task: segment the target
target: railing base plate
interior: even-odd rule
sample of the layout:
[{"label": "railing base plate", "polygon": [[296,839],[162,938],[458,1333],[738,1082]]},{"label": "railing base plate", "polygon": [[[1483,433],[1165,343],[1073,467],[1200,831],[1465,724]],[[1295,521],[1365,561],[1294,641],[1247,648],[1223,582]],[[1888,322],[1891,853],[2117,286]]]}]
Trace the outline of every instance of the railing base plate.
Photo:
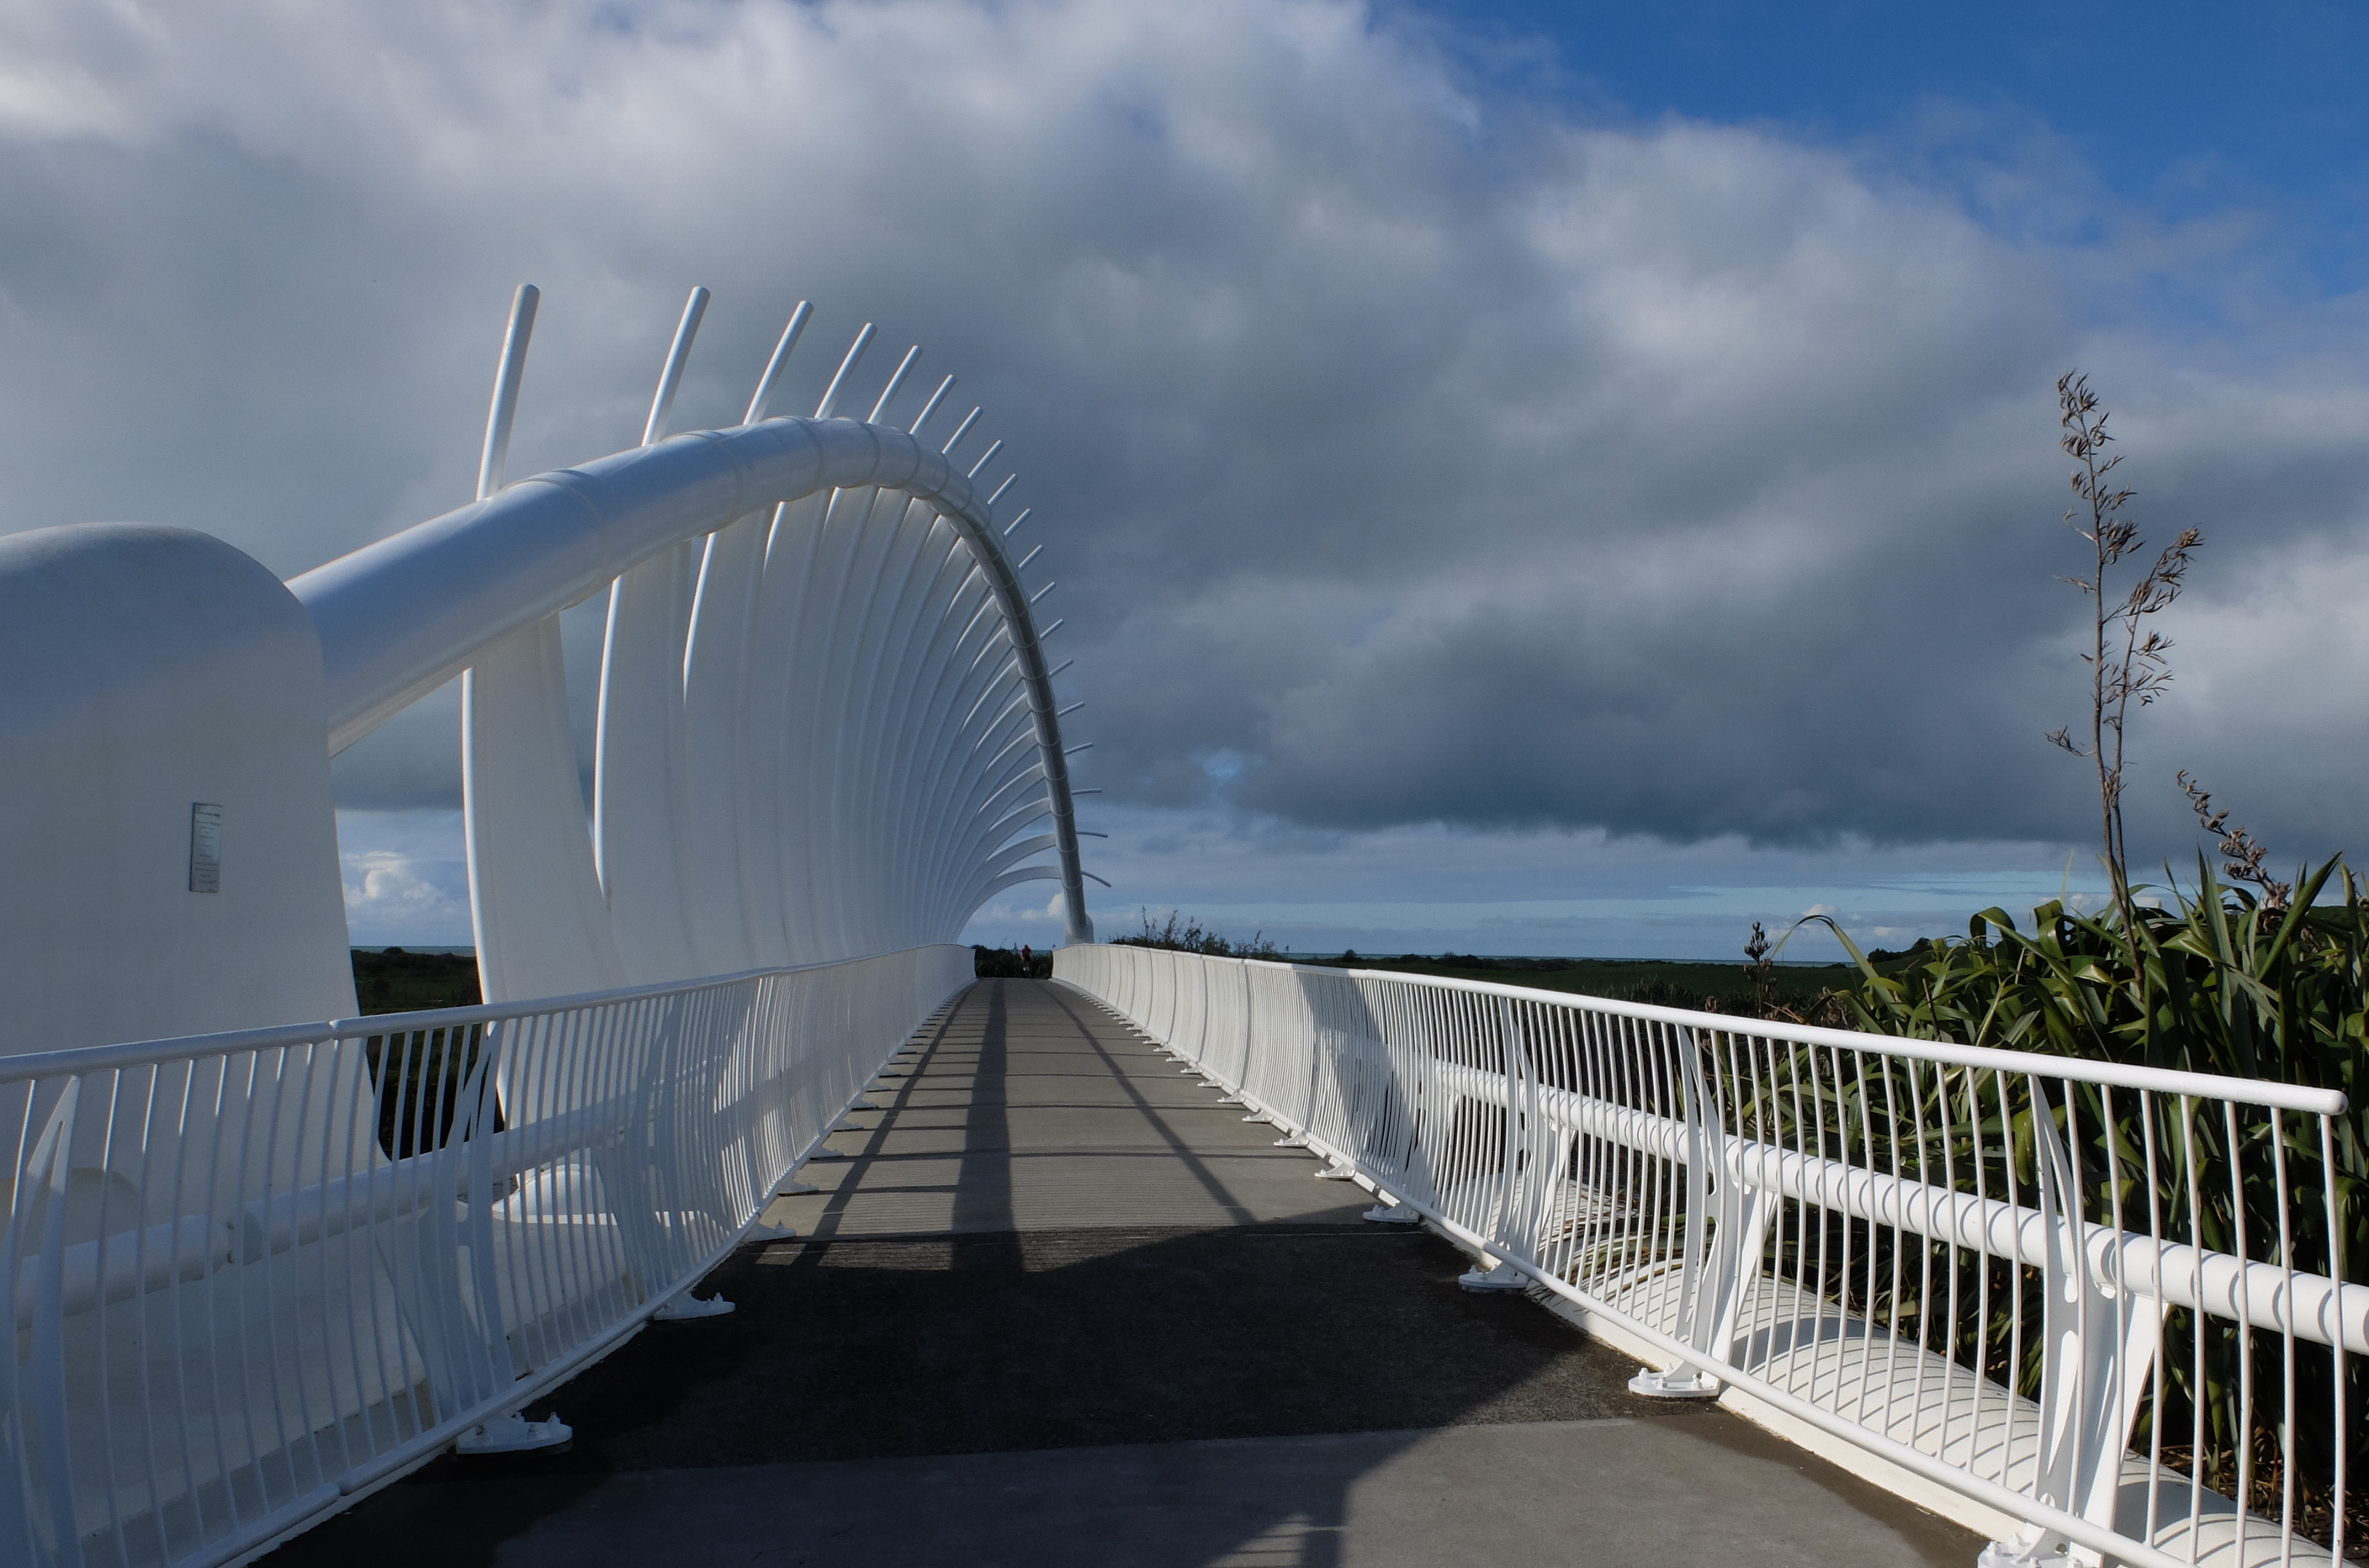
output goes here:
[{"label": "railing base plate", "polygon": [[725,1315],[736,1310],[735,1304],[718,1295],[704,1299],[693,1297],[687,1291],[662,1304],[652,1315],[658,1321],[680,1321]]},{"label": "railing base plate", "polygon": [[1716,1398],[1721,1390],[1718,1381],[1692,1368],[1683,1367],[1669,1370],[1645,1370],[1634,1376],[1628,1383],[1630,1392],[1644,1398],[1672,1400]]},{"label": "railing base plate", "polygon": [[556,1446],[572,1440],[573,1430],[555,1414],[541,1422],[527,1422],[517,1412],[481,1423],[455,1439],[454,1451],[462,1455],[492,1454],[531,1450]]},{"label": "railing base plate", "polygon": [[1368,1221],[1389,1224],[1418,1224],[1424,1218],[1418,1210],[1405,1204],[1379,1205],[1364,1212],[1363,1218]]},{"label": "railing base plate", "polygon": [[1353,1180],[1356,1173],[1353,1165],[1336,1162],[1313,1174],[1315,1180],[1345,1181]]},{"label": "railing base plate", "polygon": [[2065,1568],[2075,1560],[2068,1552],[2068,1543],[2050,1531],[2028,1529],[2008,1539],[1993,1539],[1977,1554],[1977,1568]]},{"label": "railing base plate", "polygon": [[1530,1282],[1528,1276],[1508,1263],[1501,1262],[1484,1272],[1477,1267],[1459,1276],[1458,1283],[1462,1289],[1475,1293],[1491,1293],[1518,1291],[1527,1288]]}]

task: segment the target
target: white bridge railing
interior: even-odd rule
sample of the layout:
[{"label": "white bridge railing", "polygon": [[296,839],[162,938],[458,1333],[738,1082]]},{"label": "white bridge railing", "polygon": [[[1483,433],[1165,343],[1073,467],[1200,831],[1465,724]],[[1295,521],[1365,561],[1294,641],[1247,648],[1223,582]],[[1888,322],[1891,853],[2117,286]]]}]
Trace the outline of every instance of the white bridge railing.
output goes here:
[{"label": "white bridge railing", "polygon": [[595,995],[0,1059],[0,1269],[16,1339],[0,1364],[0,1563],[216,1564],[250,1552],[454,1443],[498,1448],[524,1406],[658,1315],[723,1310],[684,1293],[745,1236],[783,1177],[819,1142],[911,1030],[970,980],[970,950],[937,944],[875,957]]},{"label": "white bridge railing", "polygon": [[1485,1255],[1468,1284],[1551,1290],[1603,1336],[1665,1367],[1631,1386],[1662,1396],[1714,1395],[2001,1539],[1984,1554],[1991,1566],[2065,1560],[2169,1565],[2325,1562],[2343,1555],[2348,1460],[2361,1440],[2369,1288],[2344,1280],[2344,1204],[2365,1201],[2344,1096],[2325,1091],[1811,1028],[1471,982],[1218,958],[1133,947],[1069,946],[1056,954],[1056,976],[1099,998],[1289,1135],[1353,1171],[1404,1219],[1422,1218]]}]

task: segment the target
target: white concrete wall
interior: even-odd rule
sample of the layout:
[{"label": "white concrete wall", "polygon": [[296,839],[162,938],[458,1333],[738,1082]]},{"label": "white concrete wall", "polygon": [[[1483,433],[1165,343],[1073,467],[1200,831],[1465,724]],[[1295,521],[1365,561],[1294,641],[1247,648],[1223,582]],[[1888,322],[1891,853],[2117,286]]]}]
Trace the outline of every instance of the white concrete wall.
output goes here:
[{"label": "white concrete wall", "polygon": [[[0,1056],[350,1015],[356,1011],[338,857],[320,646],[306,611],[267,568],[226,544],[189,530],[90,523],[0,537]],[[190,890],[191,814],[197,802],[222,807],[219,892]]]}]

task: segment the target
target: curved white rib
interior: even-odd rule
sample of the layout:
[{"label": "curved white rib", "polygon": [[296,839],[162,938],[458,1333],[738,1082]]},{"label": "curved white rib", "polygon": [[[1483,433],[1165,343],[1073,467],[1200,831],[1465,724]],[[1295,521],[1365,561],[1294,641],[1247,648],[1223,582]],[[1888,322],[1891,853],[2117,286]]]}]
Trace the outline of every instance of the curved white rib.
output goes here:
[{"label": "curved white rib", "polygon": [[[1028,596],[966,466],[899,429],[849,419],[789,418],[686,435],[522,482],[292,579],[323,644],[333,750],[341,750],[452,675],[475,666],[468,734],[472,866],[504,868],[476,880],[480,953],[489,1001],[820,960],[951,939],[981,900],[1023,879],[1059,877],[1071,941],[1091,940],[1059,719]],[[613,584],[601,695],[597,823],[582,814],[551,615]],[[1011,810],[1032,784],[1043,796],[1035,813]],[[1059,866],[1013,867],[1049,847]],[[1011,841],[1049,815],[1052,831]]]}]

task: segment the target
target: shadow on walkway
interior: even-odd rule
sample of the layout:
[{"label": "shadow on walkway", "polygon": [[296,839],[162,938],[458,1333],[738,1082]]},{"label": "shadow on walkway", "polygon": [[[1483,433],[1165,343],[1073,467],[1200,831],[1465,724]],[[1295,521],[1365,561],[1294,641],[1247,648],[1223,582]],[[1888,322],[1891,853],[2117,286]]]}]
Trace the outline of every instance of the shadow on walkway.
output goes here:
[{"label": "shadow on walkway", "polygon": [[[658,1324],[558,1392],[578,1440],[560,1452],[440,1461],[272,1555],[274,1567],[639,1562],[715,1552],[779,1562],[1413,1563],[1462,1556],[1486,1539],[1533,1561],[1711,1562],[1940,1563],[1964,1568],[1980,1542],[1707,1405],[1639,1401],[1624,1389],[1634,1366],[1522,1298],[1459,1292],[1464,1255],[1426,1231],[1324,1219],[1211,1225],[1026,1227],[1059,1194],[1033,1196],[1032,1150],[1136,1169],[1167,1143],[1150,1209],[1207,1204],[1230,1218],[1291,1200],[1337,1216],[1345,1192],[1287,1156],[1273,1196],[1272,1128],[1252,1129],[1072,992],[1050,1009],[1043,982],[983,982],[930,1034],[921,1070],[904,1081],[833,1192],[807,1200],[810,1219],[862,1228],[868,1183],[897,1172],[899,1125],[954,1183],[922,1183],[957,1228],[931,1235],[853,1235],[744,1248],[707,1281],[739,1305],[729,1318]],[[914,1185],[886,1179],[875,1191],[894,1214]],[[1082,1142],[1060,1105],[1104,1129]]]}]

